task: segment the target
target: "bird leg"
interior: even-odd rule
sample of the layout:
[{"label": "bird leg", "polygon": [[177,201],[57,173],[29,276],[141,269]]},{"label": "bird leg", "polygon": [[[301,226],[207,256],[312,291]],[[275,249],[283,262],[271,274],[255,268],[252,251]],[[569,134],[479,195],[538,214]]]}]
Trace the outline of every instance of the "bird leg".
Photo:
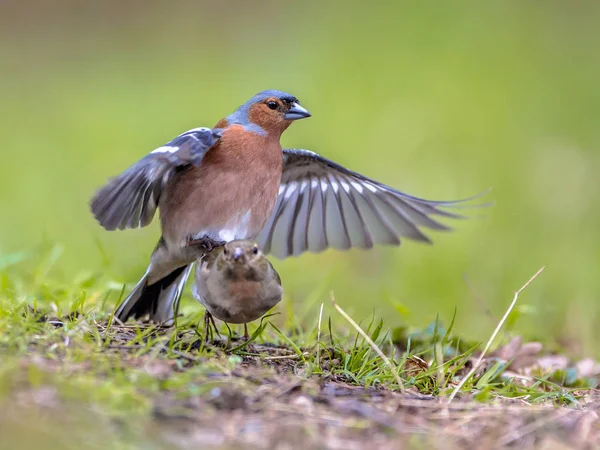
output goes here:
[{"label": "bird leg", "polygon": [[208,310],[205,310],[204,320],[205,324],[205,343],[209,343],[209,332],[210,334],[210,340],[214,339],[213,338],[213,336],[212,329],[213,331],[213,328],[217,335],[221,338],[221,336],[217,328],[217,326],[211,313],[208,312]]},{"label": "bird leg", "polygon": [[208,344],[210,340],[209,335],[210,332],[212,335],[212,331],[210,327],[210,313],[207,311],[205,311],[204,319],[205,329],[205,334],[204,341],[207,345]]},{"label": "bird leg", "polygon": [[250,340],[249,339],[249,335],[247,325],[248,324],[244,323],[244,338],[243,336],[244,341]]},{"label": "bird leg", "polygon": [[215,321],[213,316],[211,315],[213,314],[209,314],[210,318],[210,320],[215,331],[218,337],[220,338],[222,337],[219,332]]}]

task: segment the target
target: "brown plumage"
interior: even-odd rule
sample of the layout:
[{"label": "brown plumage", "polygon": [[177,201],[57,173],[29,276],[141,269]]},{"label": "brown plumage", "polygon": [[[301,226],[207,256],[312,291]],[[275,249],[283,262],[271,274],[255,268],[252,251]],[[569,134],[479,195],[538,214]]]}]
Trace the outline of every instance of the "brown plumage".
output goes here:
[{"label": "brown plumage", "polygon": [[185,244],[184,239],[198,234],[199,230],[203,230],[210,235],[218,236],[221,230],[229,224],[241,223],[248,213],[247,236],[255,236],[262,229],[274,206],[281,178],[282,166],[282,150],[279,140],[279,134],[270,132],[265,136],[245,132],[241,125],[234,125],[224,130],[220,142],[206,153],[201,166],[176,174],[167,185],[159,205],[160,217],[164,238],[168,246],[179,246]]},{"label": "brown plumage", "polygon": [[[281,301],[283,291],[278,273],[253,241],[245,240],[236,240],[228,243],[223,246],[212,251],[201,260],[196,266],[192,291],[195,298],[206,307],[207,316],[206,323],[213,316],[225,322],[236,324],[246,324],[259,318]],[[245,338],[248,330],[245,326]]]}]

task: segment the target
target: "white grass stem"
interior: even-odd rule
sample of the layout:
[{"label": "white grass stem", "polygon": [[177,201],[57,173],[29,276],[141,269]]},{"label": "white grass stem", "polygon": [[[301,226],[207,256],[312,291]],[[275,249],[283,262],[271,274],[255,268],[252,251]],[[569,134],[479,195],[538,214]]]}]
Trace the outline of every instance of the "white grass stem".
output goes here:
[{"label": "white grass stem", "polygon": [[317,366],[320,370],[321,369],[320,362],[320,346],[321,330],[322,318],[324,305],[325,304],[321,303],[319,317],[318,321],[317,340],[316,360]]},{"label": "white grass stem", "polygon": [[521,292],[529,286],[545,268],[545,266],[543,266],[519,289],[515,293],[511,303],[492,334],[476,363],[473,367],[463,378],[453,391],[449,398],[448,402],[451,402],[464,385],[478,369],[480,366],[491,345],[513,309]]}]

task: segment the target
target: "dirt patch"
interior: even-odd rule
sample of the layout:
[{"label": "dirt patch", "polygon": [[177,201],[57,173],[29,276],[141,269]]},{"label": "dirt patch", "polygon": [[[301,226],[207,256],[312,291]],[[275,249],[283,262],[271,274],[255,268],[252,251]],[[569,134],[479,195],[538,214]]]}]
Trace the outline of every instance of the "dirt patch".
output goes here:
[{"label": "dirt patch", "polygon": [[[160,448],[235,448],[239,446],[257,448],[286,448],[295,447],[343,449],[374,448],[497,448],[501,447],[560,448],[565,445],[596,449],[600,444],[599,395],[597,391],[587,392],[585,404],[577,409],[530,405],[523,400],[497,398],[493,404],[481,404],[465,398],[447,404],[444,399],[422,394],[413,389],[400,394],[381,387],[361,387],[327,375],[306,377],[292,359],[280,359],[289,355],[289,349],[256,345],[251,350],[262,355],[245,357],[230,371],[209,371],[187,380],[183,389],[168,389],[148,394],[152,412],[135,424],[110,419],[93,404],[82,405],[62,396],[59,388],[43,383],[35,388],[21,376],[3,406],[0,421],[5,425],[35,419],[38,432],[41,428],[49,438],[35,448],[56,448],[67,429],[82,427],[82,414],[92,424],[90,438],[100,444],[103,438],[99,428],[117,430],[133,442],[151,442]],[[111,349],[127,364],[143,367],[154,377],[167,381],[177,372],[188,370],[203,362],[182,358],[178,361],[157,359],[150,361],[145,356],[132,358],[130,349]],[[33,367],[51,372],[62,369],[61,362],[37,357],[20,362],[19,374],[31,373]],[[87,368],[84,363],[69,370],[86,372]],[[77,442],[72,434],[69,443]]]},{"label": "dirt patch", "polygon": [[[593,389],[569,389],[537,375],[541,364],[567,372],[572,369],[593,376],[598,366],[592,361],[575,364],[558,355],[540,355],[541,345],[514,339],[492,353],[474,376],[475,383],[449,403],[447,397],[478,354],[474,352],[463,359],[455,357],[436,368],[414,354],[404,360],[401,373],[408,388],[400,390],[370,347],[350,338],[343,344],[332,338],[319,348],[297,345],[288,337],[275,334],[266,343],[242,345],[236,338],[205,344],[201,333],[192,326],[175,329],[158,329],[137,324],[113,327],[89,318],[74,316],[59,318],[35,318],[17,341],[19,348],[12,354],[0,351],[0,448],[105,448],[325,448],[330,449],[379,448],[600,448],[600,393]],[[380,325],[369,334],[382,345],[389,341],[379,337]],[[431,343],[422,338],[424,349]],[[402,339],[395,339],[402,350]]]}]

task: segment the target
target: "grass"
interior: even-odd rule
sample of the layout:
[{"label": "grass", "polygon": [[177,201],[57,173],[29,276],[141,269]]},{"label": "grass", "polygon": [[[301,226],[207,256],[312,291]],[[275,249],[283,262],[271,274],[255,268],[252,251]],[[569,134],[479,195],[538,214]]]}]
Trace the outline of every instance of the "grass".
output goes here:
[{"label": "grass", "polygon": [[474,438],[482,443],[523,444],[547,442],[600,443],[596,407],[597,368],[586,371],[572,361],[562,362],[564,355],[541,352],[539,343],[523,343],[518,336],[503,335],[499,346],[488,352],[498,326],[482,352],[482,343],[463,340],[455,327],[457,311],[445,329],[440,318],[423,330],[387,329],[382,319],[374,318],[357,323],[337,304],[325,308],[314,301],[311,305],[309,326],[301,326],[291,314],[268,315],[251,326],[251,341],[243,343],[234,331],[221,326],[222,339],[204,344],[201,308],[197,307],[179,318],[175,327],[162,329],[140,323],[112,324],[112,307],[123,290],[94,275],[79,276],[77,283],[52,283],[52,270],[60,254],[54,249],[34,258],[35,266],[14,254],[4,258],[1,272],[0,327],[0,432],[11,447],[29,445],[39,448],[107,448],[166,448],[173,445],[184,449],[202,444],[228,448],[232,445],[272,446],[280,442],[303,442],[314,447],[336,448],[336,442],[376,443],[385,447],[401,436],[411,448],[428,448],[450,442],[457,447],[467,447]]},{"label": "grass", "polygon": [[[566,11],[564,2],[445,2],[379,2],[376,8],[365,8],[363,1],[349,0],[343,6],[315,1],[252,4],[237,0],[220,9],[195,0],[181,7],[151,0],[142,9],[111,0],[75,8],[68,2],[52,5],[38,0],[35,16],[29,3],[13,1],[0,18],[0,54],[7,69],[0,74],[3,113],[0,129],[6,151],[0,152],[0,204],[6,213],[0,223],[0,254],[15,253],[44,239],[65,244],[60,274],[53,274],[52,283],[86,266],[122,282],[132,282],[143,273],[159,235],[158,222],[143,230],[109,234],[96,224],[87,204],[97,188],[153,149],[189,128],[211,125],[262,88],[279,88],[296,94],[314,117],[293,125],[282,137],[283,146],[311,149],[347,167],[409,193],[433,199],[463,198],[493,187],[484,200],[497,202],[490,210],[468,212],[469,221],[447,221],[454,233],[430,233],[435,245],[430,247],[406,242],[400,249],[379,247],[371,251],[331,252],[274,262],[295,305],[304,305],[317,283],[328,276],[330,284],[316,302],[327,302],[327,292],[333,288],[343,307],[355,318],[369,316],[374,307],[392,329],[406,322],[424,328],[437,314],[448,319],[457,305],[460,334],[486,341],[493,326],[478,310],[462,279],[465,274],[493,314],[499,317],[506,308],[506,296],[539,266],[546,265],[549,271],[511,315],[507,328],[519,313],[516,331],[525,338],[577,342],[573,352],[600,358],[598,255],[600,251],[599,159],[600,137],[597,121],[600,99],[597,94],[600,4],[588,1]],[[396,314],[391,301],[411,311],[409,318]],[[294,318],[309,312],[314,320],[315,310],[306,305]],[[302,35],[289,31],[291,17],[295,27]],[[315,324],[297,320],[305,328]]]},{"label": "grass", "polygon": [[[598,257],[600,246],[598,97],[600,4],[588,1],[566,8],[562,2],[471,2],[467,3],[383,2],[367,9],[362,1],[327,2],[229,2],[227,6],[193,1],[180,8],[166,2],[146,1],[143,8],[111,0],[82,5],[14,2],[0,14],[0,49],[4,65],[0,93],[5,112],[0,127],[5,151],[0,152],[0,206],[5,213],[0,224],[0,448],[104,448],[275,447],[290,440],[316,447],[412,447],[583,446],[598,447],[597,395],[600,328]],[[432,234],[435,245],[305,255],[277,263],[287,296],[274,315],[252,325],[253,341],[245,345],[221,327],[224,341],[202,346],[201,308],[187,296],[177,329],[158,330],[144,326],[109,327],[112,309],[124,292],[123,282],[140,276],[158,236],[158,224],[134,232],[104,233],[85,206],[98,187],[152,149],[188,128],[211,124],[263,88],[281,88],[297,95],[314,116],[284,133],[283,146],[312,149],[348,167],[415,195],[439,199],[461,198],[493,186],[490,214],[457,223],[454,234]],[[549,268],[519,299],[492,341],[513,290],[542,264]],[[342,310],[364,331],[374,346],[328,302],[331,288]],[[39,241],[65,243],[26,251]]]}]

